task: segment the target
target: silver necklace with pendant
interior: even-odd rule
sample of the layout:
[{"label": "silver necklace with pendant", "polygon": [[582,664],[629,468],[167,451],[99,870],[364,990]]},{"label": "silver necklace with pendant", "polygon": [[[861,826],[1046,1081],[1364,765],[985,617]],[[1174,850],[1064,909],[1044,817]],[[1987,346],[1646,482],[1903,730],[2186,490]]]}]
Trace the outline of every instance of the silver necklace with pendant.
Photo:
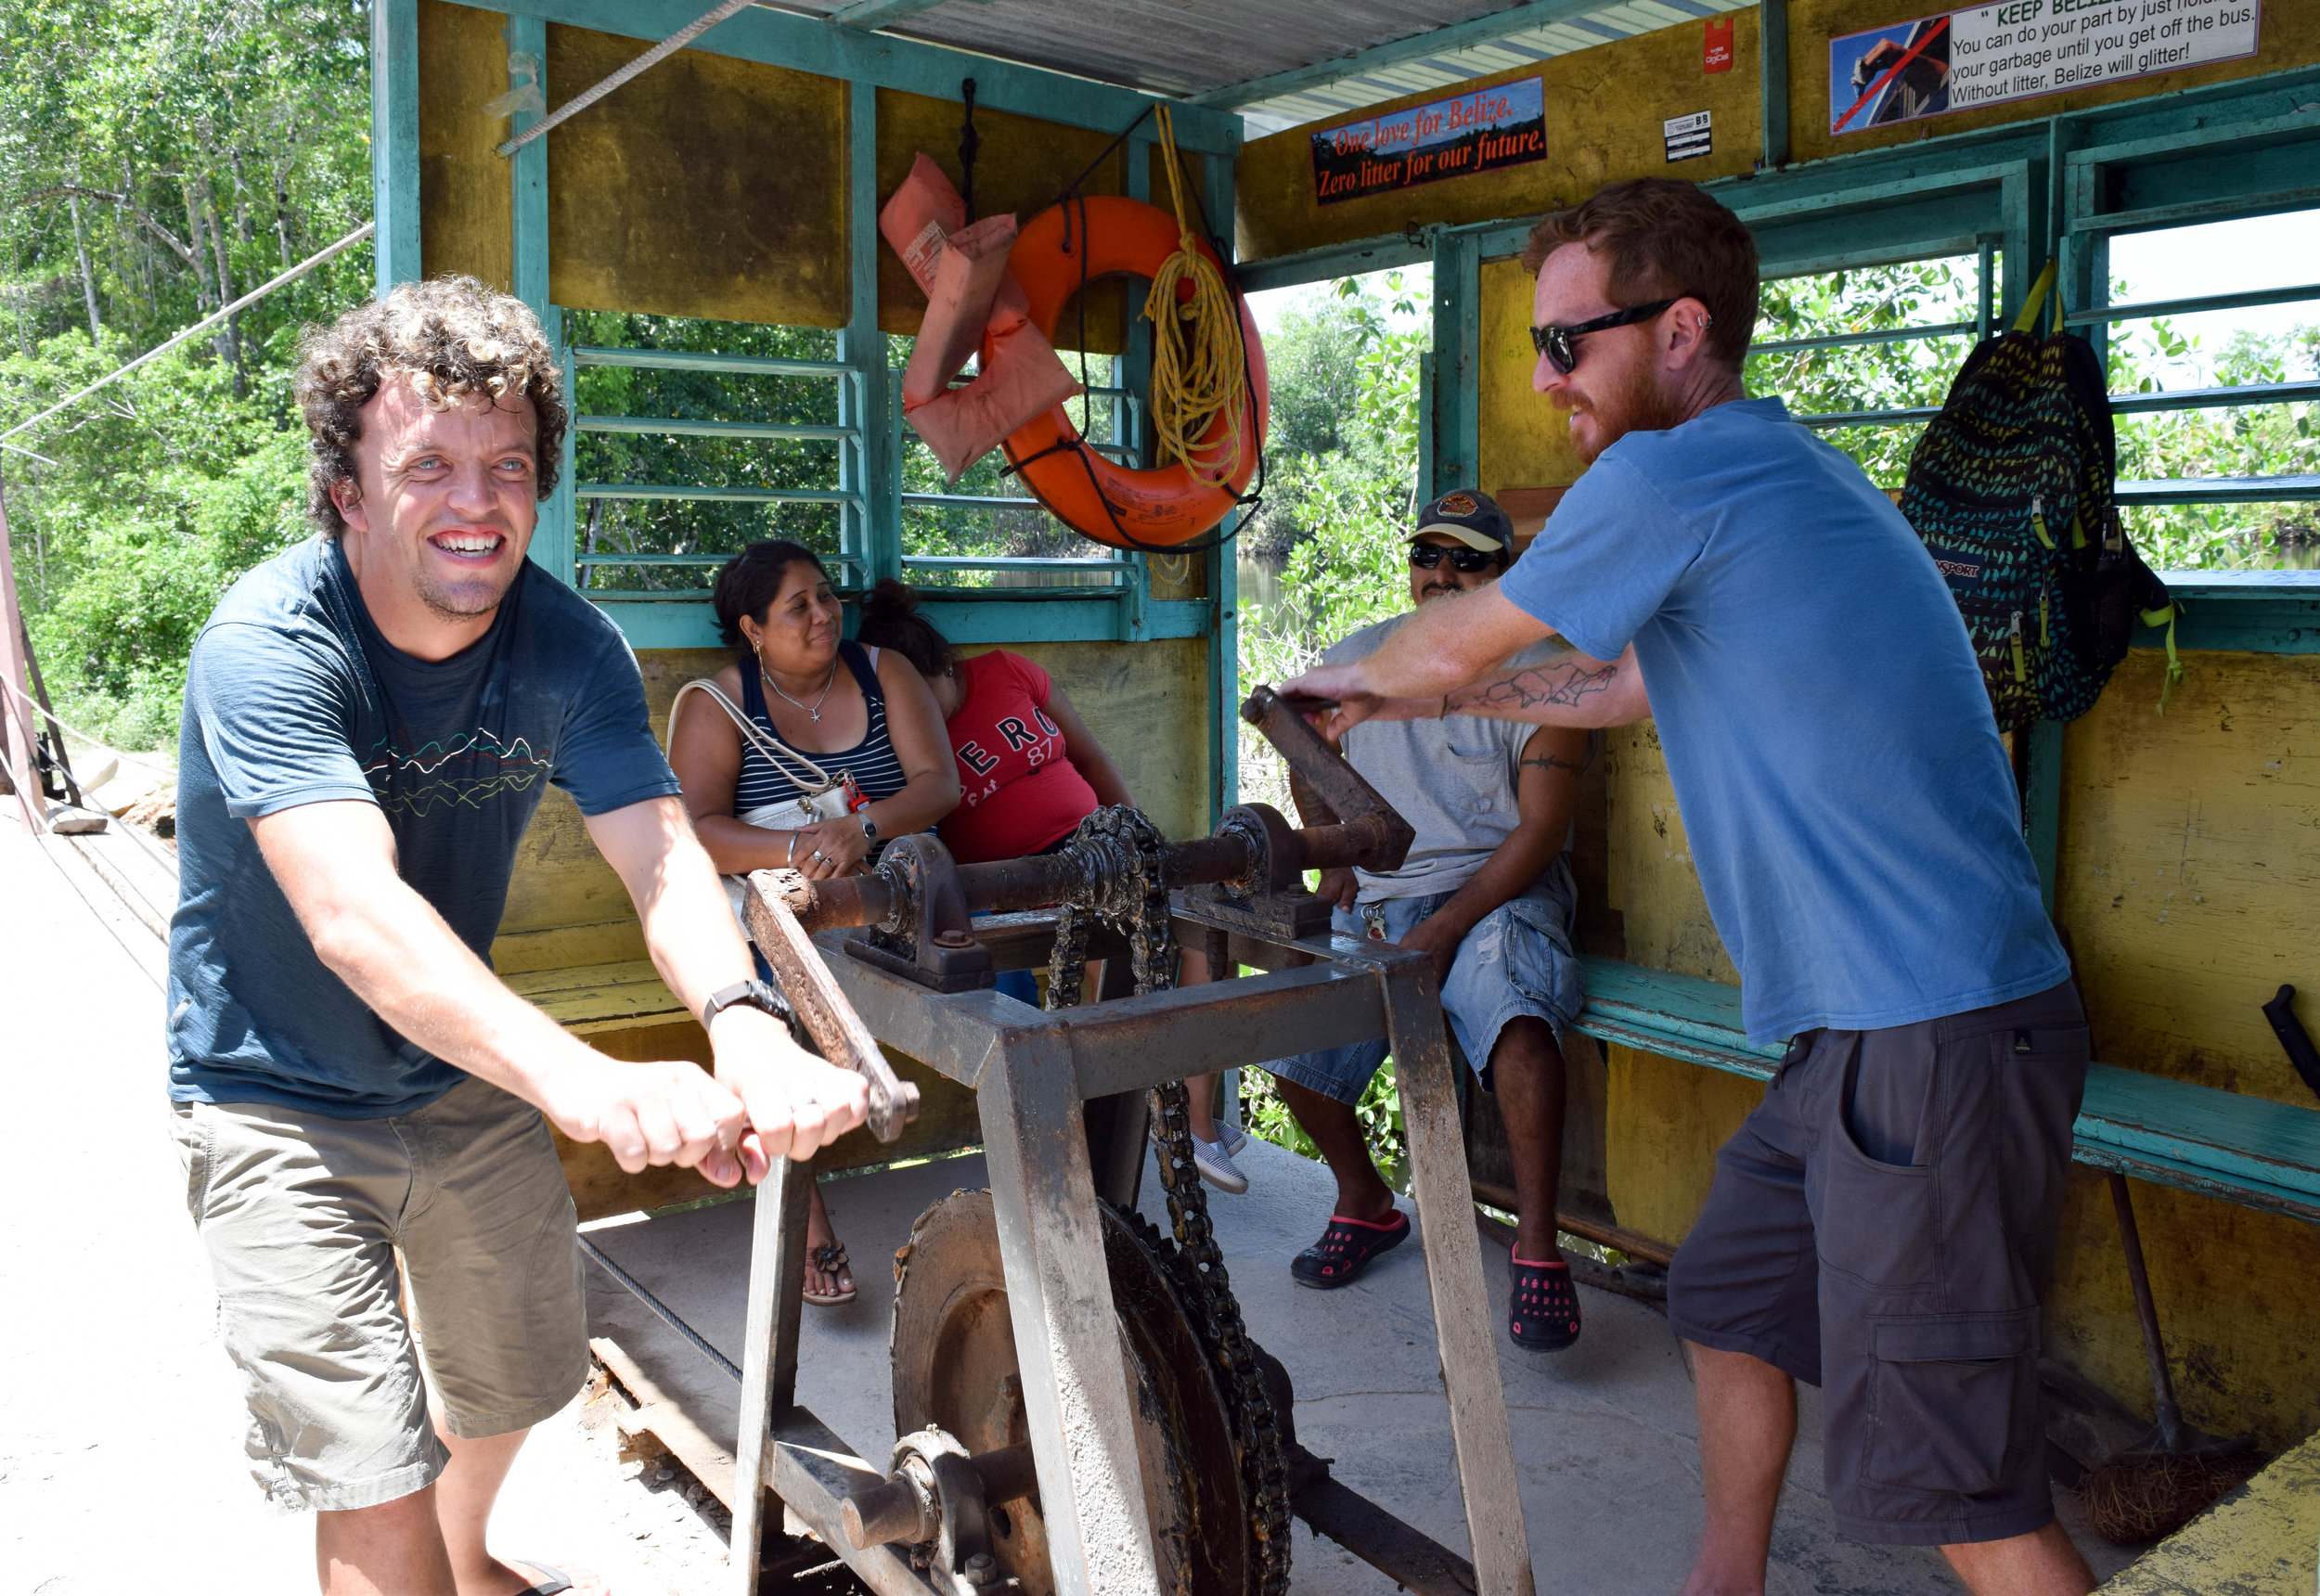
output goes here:
[{"label": "silver necklace with pendant", "polygon": [[786,693],[760,663],[761,679],[780,698],[793,706],[806,712],[813,722],[818,723],[822,717],[821,707],[834,689],[835,673],[840,662],[834,656],[821,694],[810,706]]}]

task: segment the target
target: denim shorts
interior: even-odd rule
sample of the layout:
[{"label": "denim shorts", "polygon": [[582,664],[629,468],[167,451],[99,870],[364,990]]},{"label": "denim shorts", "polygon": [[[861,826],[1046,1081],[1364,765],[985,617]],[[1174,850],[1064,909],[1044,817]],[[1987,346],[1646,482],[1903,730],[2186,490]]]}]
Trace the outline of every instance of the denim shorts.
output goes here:
[{"label": "denim shorts", "polygon": [[1669,1320],[1680,1337],[1711,1348],[1751,1355],[1824,1390],[1826,1488],[1840,1532],[1875,1544],[1947,1545],[2002,1539],[2041,1529],[2052,1517],[2037,1380],[2041,1302],[2050,1270],[2089,1054],[2089,1034],[2075,989],[2067,981],[2044,993],[1932,1021],[1871,1031],[1816,1030],[1798,1038],[1765,1099],[1721,1151],[1706,1207],[1679,1247],[1669,1282]]},{"label": "denim shorts", "polygon": [[[1486,914],[1461,943],[1440,997],[1450,1033],[1487,1089],[1492,1084],[1488,1061],[1502,1030],[1513,1019],[1532,1016],[1559,1030],[1572,1025],[1584,1001],[1580,969],[1570,945],[1567,910],[1562,895],[1537,889]],[[1390,1049],[1384,1036],[1280,1060],[1261,1066],[1277,1075],[1347,1104],[1356,1103]],[[1370,930],[1363,908],[1382,911],[1385,940],[1397,941],[1455,895],[1449,892],[1423,896],[1389,898],[1333,914],[1333,929],[1339,934],[1362,938]]]}]

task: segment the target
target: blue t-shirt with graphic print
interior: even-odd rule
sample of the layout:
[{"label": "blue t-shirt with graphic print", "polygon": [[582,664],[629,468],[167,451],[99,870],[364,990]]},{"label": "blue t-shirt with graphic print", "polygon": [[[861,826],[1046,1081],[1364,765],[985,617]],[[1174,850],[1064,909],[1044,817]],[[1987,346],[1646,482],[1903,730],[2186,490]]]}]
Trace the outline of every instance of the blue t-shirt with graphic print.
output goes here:
[{"label": "blue t-shirt with graphic print", "polygon": [[1943,580],[1905,520],[1851,460],[1792,420],[1777,397],[1722,404],[1671,430],[1630,432],[1611,444],[1561,500],[1540,534],[1499,584],[1506,598],[1589,655],[1610,661],[1633,642],[1708,907],[1741,978],[1748,1038],[1759,1044],[1816,1027],[1876,1029],[1963,1012],[2045,990],[2068,977],[2068,962],[2043,907],[2008,761],[1962,619]]},{"label": "blue t-shirt with graphic print", "polygon": [[591,816],[680,791],[651,734],[635,658],[612,624],[572,591],[527,562],[482,639],[445,662],[421,662],[389,644],[371,621],[339,542],[316,536],[247,573],[226,594],[197,639],[189,666],[181,734],[177,825],[181,889],[170,940],[168,1039],[172,1099],[182,1101],[257,1102],[355,1120],[409,1113],[450,1090],[465,1074],[402,1037],[320,961],[261,853],[248,821],[303,804],[343,799],[377,804],[393,829],[399,873],[488,962],[520,841],[548,783],[566,791]]}]

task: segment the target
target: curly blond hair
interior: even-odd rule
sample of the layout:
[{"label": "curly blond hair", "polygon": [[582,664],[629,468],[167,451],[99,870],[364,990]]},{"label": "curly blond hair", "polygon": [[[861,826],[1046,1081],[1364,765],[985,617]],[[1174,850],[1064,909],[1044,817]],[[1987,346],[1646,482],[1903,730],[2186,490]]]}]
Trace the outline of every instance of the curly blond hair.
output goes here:
[{"label": "curly blond hair", "polygon": [[536,496],[544,501],[555,487],[569,418],[559,361],[535,313],[523,302],[468,276],[447,276],[432,281],[409,281],[346,313],[329,328],[308,327],[302,337],[293,390],[312,434],[309,516],[327,536],[342,535],[345,524],[330,495],[334,484],[357,481],[354,447],[361,433],[360,413],[390,374],[401,374],[430,405],[444,409],[474,394],[488,394],[496,405],[529,398],[536,418]]}]

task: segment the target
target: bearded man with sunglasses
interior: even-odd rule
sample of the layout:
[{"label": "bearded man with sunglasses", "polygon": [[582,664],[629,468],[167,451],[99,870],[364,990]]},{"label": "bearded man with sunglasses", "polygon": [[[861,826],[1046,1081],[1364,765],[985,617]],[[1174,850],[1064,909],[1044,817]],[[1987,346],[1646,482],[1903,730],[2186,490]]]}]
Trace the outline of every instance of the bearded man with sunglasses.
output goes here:
[{"label": "bearded man with sunglasses", "polygon": [[[1574,803],[1589,740],[1583,729],[1520,727],[1502,720],[1450,714],[1360,727],[1340,741],[1345,756],[1413,827],[1415,840],[1398,870],[1325,870],[1319,892],[1335,903],[1334,929],[1424,951],[1433,959],[1448,1026],[1500,1107],[1513,1153],[1519,1213],[1507,1325],[1517,1345],[1551,1352],[1571,1345],[1580,1331],[1579,1303],[1555,1241],[1554,1205],[1561,1155],[1566,1076],[1556,1032],[1577,1019],[1582,986],[1568,933],[1576,895],[1566,857]],[[1387,1050],[1379,1038],[1270,1063],[1280,1093],[1330,1165],[1339,1191],[1322,1239],[1292,1262],[1293,1278],[1310,1288],[1332,1289],[1351,1283],[1374,1257],[1408,1238],[1411,1227],[1372,1162],[1357,1107]],[[1408,539],[1411,611],[1355,632],[1325,651],[1327,662],[1356,661],[1379,647],[1417,613],[1461,611],[1497,580],[1512,560],[1513,524],[1487,495],[1459,490],[1424,506]],[[1544,663],[1562,650],[1544,642],[1508,663]]]},{"label": "bearded man with sunglasses", "polygon": [[[1825,1489],[1840,1531],[1872,1544],[1936,1545],[1979,1596],[2083,1596],[2094,1581],[2052,1512],[2038,1409],[2039,1323],[2089,1052],[2085,1021],[2023,841],[2012,773],[1956,604],[1908,524],[1856,466],[1741,382],[1759,293],[1754,241],[1735,216],[1689,184],[1662,179],[1618,183],[1535,229],[1524,263],[1536,273],[1534,387],[1563,411],[1587,470],[1505,578],[1446,613],[1421,612],[1365,659],[1308,672],[1283,691],[1339,703],[1333,731],[1373,718],[1458,714],[1592,727],[1655,717],[1708,906],[1741,978],[1749,1040],[1789,1044],[1763,1102],[1720,1152],[1712,1191],[1671,1269],[1669,1310],[1696,1376],[1707,1526],[1685,1596],[1762,1591],[1772,1528],[1796,1427],[1794,1379],[1824,1388]],[[1585,656],[1503,667],[1509,653],[1553,634]]]}]

